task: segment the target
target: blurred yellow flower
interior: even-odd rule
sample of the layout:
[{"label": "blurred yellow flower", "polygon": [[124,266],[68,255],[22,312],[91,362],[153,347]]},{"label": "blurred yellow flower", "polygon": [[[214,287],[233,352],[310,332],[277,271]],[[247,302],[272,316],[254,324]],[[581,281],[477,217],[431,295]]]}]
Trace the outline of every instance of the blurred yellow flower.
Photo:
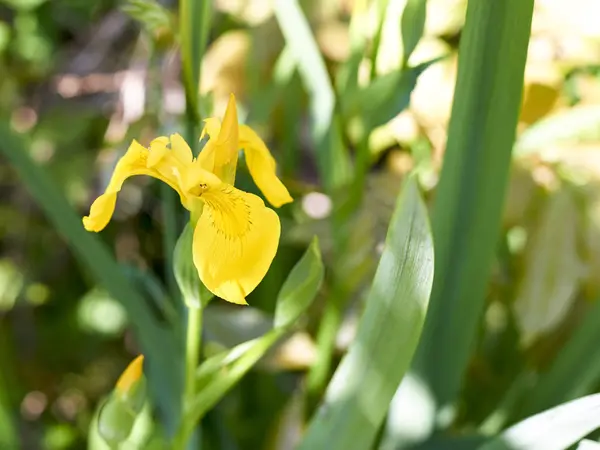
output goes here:
[{"label": "blurred yellow flower", "polygon": [[230,302],[246,305],[245,297],[254,290],[268,270],[277,250],[280,233],[280,223],[277,215],[258,196],[233,188],[239,148],[243,148],[249,170],[255,182],[270,203],[277,207],[292,201],[288,191],[277,177],[275,160],[260,137],[247,126],[238,124],[235,97],[231,95],[222,123],[213,118],[206,120],[202,135],[210,138],[197,158],[193,157],[191,149],[179,134],[154,139],[147,149],[134,140],[125,155],[119,160],[105,192],[92,203],[89,216],[82,218],[86,230],[98,232],[106,226],[113,214],[118,193],[127,177],[138,175],[149,175],[166,183],[177,192],[184,207],[190,211],[195,227],[193,242],[193,259],[201,280],[212,293]]}]

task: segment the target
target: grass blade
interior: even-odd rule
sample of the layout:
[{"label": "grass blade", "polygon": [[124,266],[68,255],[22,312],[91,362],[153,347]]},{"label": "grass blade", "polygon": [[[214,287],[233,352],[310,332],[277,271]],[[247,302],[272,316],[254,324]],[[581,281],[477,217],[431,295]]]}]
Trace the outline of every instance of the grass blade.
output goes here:
[{"label": "grass blade", "polygon": [[28,146],[20,136],[12,131],[6,123],[0,123],[0,151],[4,154],[57,231],[61,234],[78,258],[113,297],[121,301],[127,312],[143,352],[147,358],[147,366],[150,371],[149,380],[166,417],[170,418],[166,423],[172,425],[178,409],[172,400],[177,398],[178,374],[178,352],[171,334],[159,326],[156,319],[152,316],[143,297],[132,287],[129,281],[110,253],[95,234],[85,231],[80,218],[70,206],[64,196],[46,172],[31,159],[28,153]]},{"label": "grass blade", "polygon": [[484,302],[487,283],[500,229],[501,214],[522,94],[524,71],[534,0],[470,0],[459,50],[458,74],[444,162],[433,211],[433,232],[436,245],[436,273],[430,311],[415,360],[414,371],[427,384],[440,407],[453,401],[459,390],[472,348]]},{"label": "grass blade", "polygon": [[481,446],[478,450],[565,450],[573,445],[600,426],[600,394],[594,394],[559,406],[528,418],[504,431],[500,436]]},{"label": "grass blade", "polygon": [[547,372],[544,372],[528,391],[520,417],[535,413],[544,409],[589,393],[595,389],[600,378],[600,348],[598,344],[600,340],[600,301],[596,300],[593,307],[574,331],[573,334],[558,354]]},{"label": "grass blade", "polygon": [[425,317],[433,278],[433,245],[426,210],[421,198],[414,178],[409,178],[398,201],[389,228],[385,246],[356,336],[327,389],[325,401],[310,425],[300,446],[300,450],[325,448],[332,450],[352,448],[358,450],[371,448],[378,430],[384,418],[390,401],[409,365],[418,342]]},{"label": "grass blade", "polygon": [[201,62],[208,40],[211,18],[211,2],[207,0],[184,0],[180,1],[179,21],[183,78],[186,97],[186,111],[188,118],[188,123],[194,123],[198,126],[200,119],[200,112],[198,102],[199,94]]},{"label": "grass blade", "polygon": [[275,13],[282,32],[286,40],[286,44],[296,61],[299,73],[310,97],[310,105],[312,124],[312,133],[317,149],[317,160],[323,183],[328,191],[348,183],[351,172],[351,164],[342,137],[340,120],[335,111],[336,101],[333,87],[316,41],[312,33],[308,22],[297,0],[276,0],[275,5]]},{"label": "grass blade", "polygon": [[403,66],[407,66],[410,57],[416,47],[424,32],[426,16],[426,0],[407,0],[401,19],[401,30],[403,46]]},{"label": "grass blade", "polygon": [[324,275],[324,267],[321,258],[321,254],[317,238],[315,237],[303,256],[289,274],[279,293],[275,312],[274,323],[274,328],[287,327],[293,325],[314,299],[322,283]]}]

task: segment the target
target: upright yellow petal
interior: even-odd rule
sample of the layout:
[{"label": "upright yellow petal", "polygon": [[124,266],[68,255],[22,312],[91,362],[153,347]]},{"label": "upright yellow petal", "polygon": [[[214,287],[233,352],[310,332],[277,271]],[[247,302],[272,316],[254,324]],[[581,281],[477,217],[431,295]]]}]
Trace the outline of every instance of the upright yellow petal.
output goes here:
[{"label": "upright yellow petal", "polygon": [[171,149],[174,155],[180,162],[184,164],[188,164],[192,162],[193,156],[191,149],[187,143],[180,134],[176,133],[170,136]]},{"label": "upright yellow petal", "polygon": [[267,272],[276,253],[280,235],[280,223],[277,214],[272,210],[266,207],[259,197],[239,190],[225,183],[213,184],[211,179],[208,183],[202,183],[204,207],[195,229],[193,241],[193,258],[201,280],[212,293],[232,303],[246,304],[245,297],[252,292],[264,277]]},{"label": "upright yellow petal", "polygon": [[203,167],[218,176],[222,181],[230,184],[234,184],[239,150],[238,125],[237,110],[235,102],[235,97],[231,94],[222,124],[218,119],[210,118],[205,120],[205,127],[201,135],[201,139],[206,133],[211,138],[198,157]]},{"label": "upright yellow petal", "polygon": [[244,149],[247,165],[253,180],[268,200],[273,206],[278,207],[293,201],[287,189],[277,176],[276,171],[276,163],[262,139],[249,127],[245,125],[240,125],[239,132],[240,147]]},{"label": "upright yellow petal", "polygon": [[[185,198],[179,186],[179,182],[173,173],[170,166],[161,161],[165,157],[160,140],[153,141],[154,145],[150,151],[134,140],[123,157],[118,162],[114,170],[110,181],[103,194],[96,199],[91,206],[89,215],[83,218],[83,223],[86,230],[97,232],[101,231],[109,222],[114,212],[117,195],[126,179],[136,175],[148,175],[163,181],[178,192],[183,203]],[[157,149],[157,153],[150,157],[150,153]]]},{"label": "upright yellow petal", "polygon": [[210,139],[204,146],[200,152],[196,160],[200,165],[203,169],[214,173],[215,169],[215,155],[217,146],[216,144],[216,140]]}]

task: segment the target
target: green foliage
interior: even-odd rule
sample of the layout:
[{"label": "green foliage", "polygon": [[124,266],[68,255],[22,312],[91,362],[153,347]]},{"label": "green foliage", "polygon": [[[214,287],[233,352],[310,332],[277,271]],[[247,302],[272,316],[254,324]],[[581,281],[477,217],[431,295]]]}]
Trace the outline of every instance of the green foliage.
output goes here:
[{"label": "green foliage", "polygon": [[529,418],[508,428],[500,436],[481,446],[478,450],[509,450],[516,449],[531,450],[541,448],[552,450],[563,450],[567,449],[600,426],[600,420],[595,413],[600,405],[600,394],[594,394],[559,406]]},{"label": "green foliage", "polygon": [[[589,26],[596,0],[584,0],[568,7],[550,0],[537,15],[529,39],[533,0],[395,0],[236,2],[133,0],[0,0],[0,192],[0,448],[234,450],[248,448],[427,450],[598,448],[597,392],[600,386],[600,193],[597,27]],[[247,298],[249,306],[231,305],[215,297],[201,283],[191,255],[193,229],[170,186],[150,184],[144,176],[125,181],[110,224],[100,235],[84,231],[80,219],[110,179],[116,156],[135,138],[144,146],[155,136],[181,132],[197,155],[202,118],[220,117],[230,92],[236,95],[240,122],[247,123],[263,138],[295,202],[275,210],[281,222],[279,249],[266,277]],[[126,360],[144,352],[148,390],[133,403],[114,394],[113,386]],[[241,154],[235,187],[261,195],[247,170],[253,155]]]},{"label": "green foliage", "polygon": [[469,4],[459,52],[459,65],[446,151],[432,218],[432,223],[436,252],[436,278],[434,283],[430,310],[414,365],[415,370],[429,387],[439,408],[451,404],[458,395],[473,346],[484,305],[486,289],[501,224],[501,216],[519,110],[533,5],[532,1],[511,0],[502,3],[472,0]]},{"label": "green foliage", "polygon": [[324,273],[324,268],[321,259],[320,249],[318,244],[318,240],[314,238],[305,254],[292,270],[289,275],[280,291],[277,302],[274,320],[274,328],[288,327],[294,324],[314,299],[322,284]]},{"label": "green foliage", "polygon": [[418,342],[425,317],[433,280],[433,244],[426,210],[419,194],[415,179],[411,177],[407,182],[398,200],[389,228],[381,259],[369,294],[366,300],[366,307],[359,324],[356,337],[329,384],[323,403],[310,425],[299,449],[327,448],[334,449],[372,449],[373,442],[395,391],[407,370]]}]

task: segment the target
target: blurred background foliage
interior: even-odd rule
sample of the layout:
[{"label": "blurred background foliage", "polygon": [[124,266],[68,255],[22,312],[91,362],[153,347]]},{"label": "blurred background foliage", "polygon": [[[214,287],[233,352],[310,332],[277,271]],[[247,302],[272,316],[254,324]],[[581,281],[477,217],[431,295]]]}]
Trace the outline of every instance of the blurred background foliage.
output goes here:
[{"label": "blurred background foliage", "polygon": [[[336,363],[354,337],[361,302],[372,278],[402,179],[413,169],[431,204],[443,160],[457,67],[457,49],[465,19],[466,0],[428,0],[423,35],[406,62],[400,19],[406,0],[376,1],[364,9],[358,26],[353,21],[362,0],[306,0],[301,3],[336,91],[345,95],[336,110],[345,120],[326,130],[314,129],[308,120],[316,101],[328,102],[326,96],[307,96],[306,75],[295,62],[279,26],[287,15],[268,0],[217,0],[200,75],[200,114],[221,116],[230,92],[236,93],[242,118],[265,138],[296,201],[281,211],[283,230],[280,250],[267,277],[249,298],[250,308],[236,308],[216,301],[205,311],[206,349],[230,347],[269,330],[279,287],[316,233],[327,269],[326,281],[303,327],[275,349],[205,419],[209,449],[289,448],[302,426],[303,407],[294,392],[308,370],[319,358],[316,336],[327,296],[342,297],[340,325],[332,335]],[[495,432],[512,421],[600,387],[596,369],[584,375],[580,392],[556,393],[552,403],[524,398],[528,373],[546,371],[563,351],[565,342],[592,366],[599,366],[600,318],[600,47],[599,6],[596,0],[537,0],[527,58],[523,100],[498,245],[486,293],[485,309],[450,429]],[[174,31],[180,27],[173,2],[156,5],[141,1],[85,0],[0,0],[0,115],[15,131],[28,135],[27,153],[54,181],[80,216],[103,188],[117,158],[134,137],[145,143],[159,133],[184,130],[185,98]],[[98,285],[89,270],[76,259],[5,158],[0,158],[0,447],[55,450],[85,448],[95,407],[139,348],[130,329],[131,318],[118,300]],[[179,308],[170,267],[173,230],[182,230],[184,215],[170,214],[168,199],[157,183],[135,178],[124,186],[112,224],[100,237],[122,265],[124,274],[143,294],[153,315],[169,327]],[[361,194],[356,205],[333,229],[329,224],[336,205],[347,202],[345,158],[352,156],[366,174],[355,182]],[[381,110],[376,92],[364,90],[374,78],[388,76],[397,87],[392,111]],[[340,159],[320,163],[315,149],[338,144]],[[241,188],[254,190],[246,170],[239,173]],[[392,77],[408,63],[412,71],[399,81]],[[508,417],[497,412],[505,401],[511,404]],[[336,248],[336,233],[345,236],[343,249]],[[359,73],[356,81],[347,76],[353,63]],[[365,39],[368,57],[358,51]],[[327,167],[326,177],[316,167]]]}]

